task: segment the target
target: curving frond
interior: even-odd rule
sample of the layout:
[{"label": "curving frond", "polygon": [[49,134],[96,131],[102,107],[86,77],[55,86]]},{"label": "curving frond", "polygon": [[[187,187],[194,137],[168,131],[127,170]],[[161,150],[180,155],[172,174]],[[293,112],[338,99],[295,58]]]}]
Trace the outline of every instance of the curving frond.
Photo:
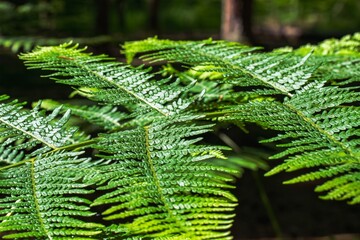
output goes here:
[{"label": "curving frond", "polygon": [[[303,57],[287,54],[265,53],[257,53],[258,47],[250,47],[234,43],[222,41],[193,42],[176,44],[174,41],[167,45],[163,45],[161,49],[155,43],[157,39],[151,39],[140,42],[146,46],[146,51],[155,51],[143,55],[142,58],[149,61],[160,61],[179,62],[193,66],[197,66],[191,69],[203,72],[211,72],[220,74],[223,76],[220,81],[243,87],[252,88],[249,92],[258,91],[262,91],[261,95],[273,95],[278,94],[287,96],[291,96],[293,91],[300,89],[307,83],[312,73],[318,68],[318,63],[313,65],[305,64],[310,55]],[[130,42],[124,45],[125,50],[132,47],[133,43]]]},{"label": "curving frond", "polygon": [[87,172],[86,170],[91,165],[87,159],[79,158],[80,152],[75,153],[67,152],[57,152],[52,154],[40,155],[34,158],[28,160],[23,164],[4,169],[0,169],[0,194],[2,194],[0,201],[0,231],[5,239],[97,239],[96,235],[100,233],[101,224],[94,223],[83,221],[94,214],[90,209],[90,201],[82,196],[90,194],[94,191],[87,189],[87,184],[82,183],[82,179]]},{"label": "curving frond", "polygon": [[55,72],[48,76],[61,83],[81,87],[80,91],[93,100],[113,105],[121,105],[133,109],[135,104],[137,108],[147,109],[147,111],[155,111],[165,116],[170,115],[182,110],[190,104],[179,97],[186,88],[179,86],[179,82],[171,79],[165,79],[158,81],[154,80],[154,75],[148,72],[151,69],[145,69],[141,67],[134,68],[115,61],[111,58],[105,55],[94,56],[88,53],[84,53],[84,49],[78,49],[78,45],[72,45],[68,43],[55,47],[42,47],[36,48],[33,52],[21,55],[20,58],[24,60],[26,65],[30,68],[38,68]]},{"label": "curving frond", "polygon": [[[283,171],[292,171],[305,168],[311,168],[311,172],[287,182],[288,183],[331,177],[329,181],[318,187],[316,191],[330,191],[323,197],[329,199],[347,199],[351,203],[359,203],[360,190],[357,177],[359,173],[360,156],[359,151],[359,133],[360,117],[358,103],[360,99],[358,88],[347,87],[358,85],[360,73],[360,61],[356,52],[358,47],[358,35],[354,35],[354,39],[345,38],[338,43],[332,42],[330,47],[323,43],[315,52],[320,55],[324,54],[325,48],[334,50],[338,56],[311,56],[311,51],[306,52],[305,56],[299,56],[299,52],[275,53],[258,53],[251,48],[232,43],[210,41],[204,42],[168,43],[153,39],[140,42],[146,46],[142,49],[135,46],[139,53],[146,52],[141,58],[151,61],[166,61],[183,63],[202,73],[211,73],[222,74],[222,78],[216,77],[214,81],[240,87],[240,92],[249,92],[253,94],[248,103],[236,101],[237,97],[233,92],[228,92],[234,101],[226,106],[221,106],[217,111],[213,109],[206,115],[215,119],[238,123],[239,121],[254,122],[266,128],[277,130],[284,133],[266,141],[281,141],[280,147],[285,147],[284,151],[271,158],[285,158],[285,162],[271,170],[268,175]],[[342,56],[338,51],[347,47],[351,48],[355,53]],[[125,49],[132,49],[133,42],[125,44]],[[159,48],[157,41],[164,44]]]},{"label": "curving frond", "polygon": [[103,212],[106,220],[120,220],[125,223],[110,226],[109,231],[121,234],[123,238],[141,236],[146,238],[157,239],[169,238],[174,239],[227,239],[228,234],[227,230],[231,225],[236,198],[226,189],[233,188],[226,182],[231,181],[231,177],[222,176],[216,172],[234,173],[234,170],[201,161],[219,154],[217,148],[213,146],[194,145],[202,139],[198,135],[209,131],[212,125],[196,125],[192,122],[197,119],[193,116],[179,116],[154,122],[150,125],[120,132],[102,135],[95,148],[99,149],[102,153],[102,157],[112,162],[112,164],[102,167],[88,180],[92,183],[101,185],[98,189],[105,192],[93,202],[93,206],[104,206],[108,209]]},{"label": "curving frond", "polygon": [[73,116],[77,116],[94,125],[102,127],[103,129],[110,130],[117,128],[121,126],[120,122],[128,118],[129,118],[129,114],[124,113],[119,111],[116,107],[109,105],[101,106],[93,105],[89,106],[85,105],[65,104],[52,100],[48,99],[41,101],[41,107],[48,110],[52,110],[57,108],[61,106],[62,111],[70,110]]},{"label": "curving frond", "polygon": [[37,109],[29,110],[23,109],[23,103],[19,103],[16,101],[5,101],[9,98],[6,96],[0,96],[0,117],[1,149],[2,159],[0,160],[10,163],[22,160],[25,152],[29,158],[38,154],[58,149],[63,146],[75,143],[73,136],[77,128],[67,128],[65,125],[69,117],[70,112],[67,111],[59,120],[54,119],[59,115],[60,108],[56,108],[52,113],[47,116]]},{"label": "curving frond", "polygon": [[[283,141],[277,145],[286,149],[270,158],[274,159],[285,158],[285,162],[270,170],[266,175],[271,175],[283,171],[293,171],[310,167],[312,172],[286,182],[293,183],[304,181],[309,181],[322,178],[333,178],[318,187],[317,191],[333,190],[338,192],[340,187],[345,188],[344,184],[353,185],[352,194],[344,192],[335,195],[330,192],[323,198],[334,199],[346,199],[353,203],[358,203],[360,191],[359,185],[352,182],[358,182],[356,177],[351,179],[350,175],[359,175],[360,153],[359,129],[360,125],[360,107],[347,105],[360,101],[360,93],[354,89],[334,87],[324,87],[319,89],[310,89],[297,94],[292,98],[285,99],[283,103],[275,101],[259,101],[237,106],[232,109],[233,113],[223,119],[226,120],[240,120],[258,123],[267,128],[275,129],[284,133],[262,142]],[[347,183],[342,180],[344,176],[348,179]],[[331,188],[323,186],[328,186],[331,181]],[[320,167],[320,171],[313,169]]]}]

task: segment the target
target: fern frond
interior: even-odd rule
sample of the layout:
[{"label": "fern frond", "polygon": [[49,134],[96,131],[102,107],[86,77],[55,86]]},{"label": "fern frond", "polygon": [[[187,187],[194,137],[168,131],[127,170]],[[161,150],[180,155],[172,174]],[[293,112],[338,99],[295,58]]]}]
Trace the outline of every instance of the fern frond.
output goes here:
[{"label": "fern frond", "polygon": [[356,33],[353,35],[349,35],[345,36],[340,39],[328,39],[316,45],[306,45],[297,49],[293,49],[288,47],[277,49],[274,52],[285,52],[303,56],[312,53],[313,57],[309,61],[322,62],[319,71],[322,77],[332,81],[332,84],[340,84],[342,85],[354,83],[359,80],[355,78],[360,74],[360,64],[358,64],[360,60],[360,33]]},{"label": "fern frond", "polygon": [[[337,172],[330,166],[337,167],[349,164],[359,164],[359,132],[360,118],[359,109],[356,105],[360,99],[358,88],[344,87],[337,87],[333,85],[345,86],[357,84],[359,80],[360,68],[360,62],[356,54],[351,57],[333,56],[317,56],[311,57],[309,51],[304,57],[300,57],[295,53],[280,54],[276,53],[258,53],[251,48],[232,43],[220,42],[191,42],[176,44],[172,43],[160,49],[155,42],[160,40],[143,40],[145,54],[141,58],[151,61],[167,61],[184,63],[203,73],[209,73],[214,72],[222,74],[223,78],[216,78],[216,82],[227,83],[237,86],[244,87],[245,92],[253,92],[255,97],[249,97],[250,103],[239,102],[237,106],[221,108],[213,113],[209,112],[208,117],[225,115],[217,119],[235,122],[244,121],[255,122],[266,128],[273,129],[284,133],[266,141],[279,141],[286,142],[278,145],[287,149],[271,158],[286,158],[285,162],[271,170],[268,175],[283,171],[292,171],[304,168],[322,168],[327,170],[297,178],[291,182],[310,180],[314,177],[323,178],[335,178],[354,171],[349,169],[344,172]],[[125,44],[125,50],[131,48],[132,43]],[[354,195],[347,195],[349,199],[357,197]],[[360,191],[353,189],[356,194]]]},{"label": "fern frond", "polygon": [[111,231],[121,233],[127,236],[143,236],[153,239],[159,239],[170,237],[176,239],[216,239],[219,235],[225,239],[228,234],[225,230],[231,226],[232,212],[234,208],[236,199],[227,189],[233,187],[225,182],[231,181],[231,177],[225,177],[215,172],[233,172],[233,170],[201,161],[217,155],[217,148],[212,146],[194,145],[201,140],[198,135],[209,131],[210,125],[193,125],[194,116],[178,116],[153,122],[151,125],[114,133],[101,135],[100,140],[97,144],[96,148],[103,152],[102,158],[112,161],[111,165],[101,167],[97,174],[88,180],[92,183],[102,184],[98,189],[105,191],[103,195],[96,199],[92,205],[96,206],[100,205],[108,206],[104,214],[106,220],[117,220],[121,219],[126,223],[110,226]]},{"label": "fern frond", "polygon": [[[291,183],[303,181],[309,181],[321,178],[333,178],[337,179],[339,175],[346,174],[353,172],[356,167],[346,168],[342,166],[359,166],[360,161],[359,142],[360,110],[358,106],[347,106],[360,100],[360,95],[357,89],[345,88],[341,88],[332,86],[318,89],[309,89],[295,95],[294,97],[285,99],[283,103],[275,101],[259,101],[234,107],[234,112],[235,113],[223,118],[227,120],[243,120],[257,123],[265,127],[284,132],[273,138],[269,139],[263,142],[284,141],[288,141],[278,146],[287,148],[282,152],[271,157],[274,159],[279,158],[286,158],[285,162],[277,166],[266,174],[271,175],[283,171],[292,171],[305,168],[321,167],[324,170],[309,173],[286,182]],[[359,191],[354,189],[355,193]]]},{"label": "fern frond", "polygon": [[76,130],[75,128],[67,128],[65,126],[70,114],[68,111],[58,120],[54,120],[59,114],[61,108],[56,108],[50,115],[46,116],[42,112],[37,109],[29,110],[24,109],[23,104],[16,101],[5,101],[9,98],[6,96],[0,96],[0,127],[1,139],[2,156],[6,158],[6,162],[20,161],[22,158],[20,157],[24,152],[29,153],[27,157],[35,156],[38,154],[47,152],[51,150],[55,150],[65,145],[72,144],[75,142],[73,136]]},{"label": "fern frond", "polygon": [[172,79],[164,79],[160,81],[153,81],[154,75],[149,73],[149,69],[144,69],[141,67],[133,68],[118,62],[112,61],[113,59],[103,55],[94,56],[88,53],[84,53],[84,49],[78,49],[78,45],[72,45],[68,43],[55,47],[40,47],[29,53],[21,55],[20,58],[24,60],[26,65],[30,68],[39,68],[56,72],[48,76],[59,82],[87,89],[86,94],[93,100],[103,102],[112,105],[120,105],[131,108],[135,105],[139,108],[155,111],[165,116],[173,114],[187,107],[190,104],[179,97],[186,88],[179,86],[178,81],[170,82]]},{"label": "fern frond", "polygon": [[[293,55],[288,55],[271,53],[267,54],[263,53],[259,54],[255,52],[260,48],[244,46],[236,43],[232,43],[221,41],[193,42],[176,44],[176,42],[172,42],[166,46],[162,46],[160,50],[156,41],[162,41],[154,39],[140,42],[141,44],[145,45],[144,49],[148,51],[152,50],[156,52],[147,53],[141,57],[145,60],[157,62],[158,61],[180,62],[192,66],[196,66],[197,71],[201,66],[201,72],[214,72],[222,74],[223,77],[221,81],[244,87],[251,87],[255,90],[259,88],[269,95],[273,95],[275,90],[277,94],[288,96],[292,96],[292,92],[301,88],[307,83],[312,74],[317,69],[318,64],[309,65],[305,64],[310,55],[301,58]],[[133,44],[138,44],[137,42],[133,43],[129,42],[124,45],[125,51],[132,48]]]},{"label": "fern frond", "polygon": [[91,106],[83,105],[65,104],[49,99],[41,101],[41,107],[47,110],[53,110],[61,106],[62,111],[70,110],[73,116],[77,116],[94,125],[99,126],[106,130],[111,130],[117,128],[121,126],[120,122],[130,117],[125,113],[119,111],[117,108],[110,105],[102,106],[93,105]]},{"label": "fern frond", "polygon": [[68,152],[57,152],[52,154],[40,155],[20,165],[0,171],[0,192],[3,196],[0,200],[0,231],[4,234],[4,239],[73,239],[98,239],[94,236],[100,233],[99,229],[102,225],[81,220],[93,215],[89,206],[91,202],[82,196],[93,192],[93,190],[86,189],[88,185],[81,182],[82,179],[87,172],[84,170],[91,166],[87,159],[79,158],[80,151],[76,153]]}]

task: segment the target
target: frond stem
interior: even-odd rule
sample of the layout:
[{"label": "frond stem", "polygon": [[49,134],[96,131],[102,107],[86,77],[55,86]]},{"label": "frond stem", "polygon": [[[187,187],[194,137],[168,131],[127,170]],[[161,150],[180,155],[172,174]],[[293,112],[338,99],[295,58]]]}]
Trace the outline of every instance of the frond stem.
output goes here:
[{"label": "frond stem", "polygon": [[237,113],[235,112],[237,111],[226,110],[224,111],[217,111],[213,112],[205,113],[205,115],[207,118],[222,117],[227,114]]},{"label": "frond stem", "polygon": [[31,162],[30,160],[31,166],[30,165],[31,177],[31,181],[33,196],[36,210],[39,222],[43,231],[47,236],[50,240],[52,240],[53,239],[51,235],[49,233],[46,228],[42,216],[41,218],[41,213],[38,201],[37,191],[36,186],[37,185],[35,182],[35,157]]},{"label": "frond stem", "polygon": [[75,59],[71,61],[80,68],[82,68],[91,73],[97,77],[114,86],[124,91],[128,94],[143,102],[160,113],[165,116],[168,116],[168,114],[163,112],[163,111],[148,101],[144,98],[129,90],[119,84],[104,76],[94,71],[88,67],[87,66],[86,64],[81,64],[76,61],[75,62]]},{"label": "frond stem", "polygon": [[329,141],[334,143],[339,146],[343,149],[345,153],[349,154],[351,157],[356,158],[357,158],[350,148],[349,148],[344,144],[338,140],[331,134],[329,132],[322,128],[317,124],[310,118],[306,116],[303,112],[299,110],[294,106],[285,102],[284,101],[284,106],[288,107],[290,110],[294,112],[306,122],[308,123],[315,129],[320,133],[325,136]]},{"label": "frond stem", "polygon": [[153,179],[157,189],[158,194],[159,193],[161,201],[162,201],[170,219],[178,225],[182,232],[187,232],[183,225],[175,218],[163,193],[163,190],[160,184],[160,181],[157,175],[152,158],[151,156],[149,138],[149,126],[145,126],[144,128],[145,132],[145,137],[146,151],[148,164],[149,164]]},{"label": "frond stem", "polygon": [[69,145],[65,145],[67,146],[60,147],[50,152],[52,152],[64,150],[72,150],[84,147],[86,147],[95,143],[96,142],[98,137],[94,138],[92,138],[92,139],[81,142],[76,143]]}]

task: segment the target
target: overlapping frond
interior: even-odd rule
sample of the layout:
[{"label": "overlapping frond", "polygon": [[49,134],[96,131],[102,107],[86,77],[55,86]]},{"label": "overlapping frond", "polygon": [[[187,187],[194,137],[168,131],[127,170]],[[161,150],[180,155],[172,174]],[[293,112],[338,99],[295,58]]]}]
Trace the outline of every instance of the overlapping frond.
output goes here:
[{"label": "overlapping frond", "polygon": [[[280,171],[293,171],[305,168],[320,168],[321,170],[305,174],[286,183],[292,183],[329,177],[333,179],[320,186],[316,190],[330,190],[339,191],[339,188],[347,188],[353,185],[352,194],[344,192],[336,196],[330,192],[324,197],[334,199],[347,199],[357,204],[360,192],[360,187],[352,182],[359,182],[356,177],[359,173],[360,155],[359,129],[360,125],[360,107],[347,105],[360,101],[360,93],[355,89],[332,87],[324,87],[320,89],[310,89],[296,95],[292,98],[288,98],[282,103],[275,101],[257,101],[242,105],[233,108],[234,113],[223,119],[229,120],[233,119],[254,122],[266,127],[283,132],[277,136],[263,142],[281,141],[280,146],[286,149],[271,158],[286,158],[285,162],[269,171],[267,175],[275,174]],[[345,175],[348,182],[341,181]],[[329,186],[328,182],[332,182],[331,188],[322,186]],[[348,177],[354,174],[354,178]]]},{"label": "overlapping frond", "polygon": [[98,189],[105,193],[94,201],[93,206],[103,205],[108,208],[103,214],[106,220],[120,220],[126,223],[110,226],[109,231],[123,235],[123,238],[141,236],[146,238],[157,239],[169,238],[174,239],[229,239],[227,230],[231,225],[233,215],[231,213],[234,208],[236,199],[227,189],[231,188],[231,184],[226,183],[232,179],[215,173],[235,171],[201,161],[219,154],[217,147],[194,144],[202,139],[198,135],[209,131],[210,125],[197,125],[193,123],[194,116],[179,116],[154,122],[150,125],[120,132],[102,135],[96,147],[102,152],[102,157],[112,162],[112,164],[100,168],[95,175],[90,177],[89,181],[101,185]]},{"label": "overlapping frond", "polygon": [[[50,77],[59,82],[76,87],[78,92],[103,106],[95,105],[90,107],[65,105],[60,108],[58,102],[44,101],[44,108],[53,111],[47,116],[37,108],[25,111],[22,104],[0,97],[0,160],[2,164],[0,170],[0,230],[6,238],[27,239],[231,239],[228,230],[231,226],[236,199],[230,192],[232,177],[238,173],[233,167],[207,160],[214,157],[223,158],[220,147],[200,144],[202,134],[212,131],[208,120],[236,123],[253,122],[281,133],[265,142],[278,142],[284,150],[271,158],[286,160],[267,174],[308,168],[308,172],[289,181],[291,183],[325,178],[324,183],[317,187],[316,191],[326,191],[325,199],[347,200],[351,203],[360,203],[360,107],[360,93],[357,85],[360,74],[360,62],[357,57],[347,58],[335,57],[325,60],[323,56],[312,58],[311,53],[304,56],[291,53],[260,53],[257,48],[221,41],[180,41],[149,39],[124,45],[129,62],[138,53],[146,52],[143,60],[177,62],[192,67],[185,70],[170,66],[155,75],[150,68],[128,66],[103,55],[94,56],[86,53],[76,45],[66,44],[55,47],[39,47],[32,52],[21,56],[29,67],[51,71]],[[74,138],[75,130],[65,126],[71,112],[95,125],[101,126],[105,131],[93,139],[80,142]],[[79,148],[90,147],[101,161],[93,161],[83,157]],[[96,211],[102,211],[102,217],[110,222],[105,226],[88,220]],[[333,72],[320,64],[334,63]],[[88,200],[96,187],[96,200]],[[244,164],[242,159],[238,164],[256,168],[256,164]],[[117,104],[127,113],[118,112]]]},{"label": "overlapping frond", "polygon": [[66,239],[70,238],[85,239],[97,239],[90,237],[99,233],[100,224],[90,223],[80,220],[85,217],[94,215],[89,209],[90,201],[80,196],[92,193],[81,180],[92,165],[87,159],[78,157],[82,152],[61,152],[60,149],[75,145],[87,138],[76,136],[76,128],[69,128],[66,124],[69,118],[70,112],[66,110],[64,115],[58,119],[61,108],[57,107],[48,115],[38,109],[39,105],[31,110],[24,109],[23,104],[16,101],[9,101],[7,96],[1,96],[0,111],[1,144],[0,151],[1,158],[0,177],[0,232],[4,238],[21,239]]},{"label": "overlapping frond", "polygon": [[312,52],[312,57],[309,61],[321,62],[320,71],[323,78],[330,80],[334,83],[343,85],[351,83],[355,83],[359,80],[356,77],[360,71],[359,56],[360,58],[360,33],[356,33],[353,35],[347,35],[339,39],[327,39],[317,45],[312,45],[308,44],[297,49],[294,49],[287,47],[274,50],[277,52],[290,52],[294,54],[304,56]]},{"label": "overlapping frond", "polygon": [[[267,141],[280,141],[285,150],[272,158],[285,158],[285,162],[268,173],[268,175],[284,170],[289,171],[305,168],[313,168],[310,173],[290,181],[288,183],[329,177],[333,179],[318,187],[318,191],[330,191],[324,198],[335,199],[346,199],[353,203],[359,203],[360,188],[358,182],[359,150],[359,128],[360,122],[358,105],[359,100],[359,89],[346,86],[355,86],[359,83],[360,69],[360,61],[356,53],[358,46],[357,39],[346,39],[336,42],[331,42],[330,47],[325,43],[315,51],[319,55],[324,55],[327,50],[332,49],[336,52],[336,56],[319,56],[311,57],[311,50],[307,51],[305,56],[300,56],[299,52],[275,53],[258,53],[251,48],[232,43],[210,41],[206,42],[189,42],[177,44],[164,42],[163,46],[157,47],[157,39],[146,40],[142,42],[146,47],[136,49],[141,53],[146,52],[141,58],[151,61],[165,61],[185,63],[200,72],[222,74],[222,78],[216,78],[215,82],[226,83],[246,88],[240,88],[240,92],[249,92],[253,94],[248,103],[235,101],[237,96],[233,96],[234,106],[221,107],[218,112],[210,112],[207,116],[224,116],[217,119],[235,122],[244,121],[256,122],[264,127],[284,132]],[[352,49],[353,54],[342,56],[339,51],[348,47]],[[125,50],[131,49],[133,43],[125,43]],[[229,92],[229,98],[237,93]]]},{"label": "overlapping frond", "polygon": [[[248,92],[261,91],[262,95],[266,94],[270,95],[279,94],[287,96],[291,96],[293,92],[303,87],[316,69],[319,64],[305,64],[310,55],[303,57],[299,57],[291,54],[261,53],[257,53],[258,47],[250,47],[238,44],[221,41],[208,41],[192,42],[176,44],[176,42],[171,42],[167,45],[163,45],[160,51],[155,39],[151,39],[140,42],[145,45],[144,51],[154,51],[143,55],[142,58],[149,61],[161,61],[178,62],[198,67],[193,69],[202,72],[212,72],[223,74],[222,82],[226,82],[237,86],[253,88]],[[125,51],[132,48],[132,44],[139,44],[130,42],[124,45]],[[138,51],[143,51],[141,47]]]},{"label": "overlapping frond", "polygon": [[103,129],[110,130],[117,128],[121,126],[120,122],[129,117],[129,115],[125,113],[120,111],[115,107],[110,105],[101,106],[93,105],[91,106],[85,105],[65,104],[52,100],[49,99],[41,101],[41,107],[48,110],[52,110],[60,106],[63,111],[70,110],[72,114],[81,118],[90,123],[103,128]]},{"label": "overlapping frond", "polygon": [[57,149],[65,145],[75,143],[73,136],[76,130],[75,128],[67,128],[65,125],[69,117],[69,112],[67,112],[58,120],[54,119],[59,115],[60,108],[56,108],[52,113],[47,116],[37,109],[29,110],[23,109],[23,104],[16,101],[7,101],[8,97],[6,96],[0,96],[0,122],[1,144],[0,148],[1,154],[1,160],[7,163],[16,162],[22,160],[26,153],[28,158],[34,155]]},{"label": "overlapping frond", "polygon": [[29,160],[25,163],[4,169],[0,169],[0,193],[2,196],[0,200],[0,231],[3,235],[4,239],[91,239],[97,239],[95,235],[100,233],[99,229],[103,225],[84,221],[88,217],[94,215],[90,210],[89,206],[91,202],[83,196],[92,192],[92,190],[86,189],[87,185],[81,181],[87,171],[85,170],[91,165],[87,159],[78,157],[81,152],[74,153],[68,152],[57,152],[52,154],[40,155]]},{"label": "overlapping frond", "polygon": [[88,53],[84,53],[84,49],[78,49],[77,45],[72,45],[69,43],[54,47],[43,47],[35,49],[33,52],[21,55],[21,59],[25,60],[25,64],[31,68],[39,68],[56,72],[48,75],[58,82],[71,85],[78,87],[89,97],[93,100],[112,105],[120,105],[131,108],[135,105],[139,108],[155,111],[165,116],[173,114],[187,107],[190,104],[179,97],[186,88],[179,86],[179,81],[174,81],[170,78],[157,81],[153,79],[154,75],[148,72],[151,69],[145,69],[141,67],[134,68],[115,61],[105,55],[94,56]]}]

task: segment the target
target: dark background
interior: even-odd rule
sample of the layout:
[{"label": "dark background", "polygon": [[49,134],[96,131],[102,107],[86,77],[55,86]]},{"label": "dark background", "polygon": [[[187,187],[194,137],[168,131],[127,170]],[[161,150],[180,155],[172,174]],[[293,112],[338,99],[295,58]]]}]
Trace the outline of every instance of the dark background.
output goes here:
[{"label": "dark background", "polygon": [[[123,58],[119,52],[119,45],[125,41],[142,39],[156,35],[160,38],[182,39],[193,40],[210,38],[236,40],[247,44],[264,46],[266,50],[284,46],[296,47],[308,43],[317,43],[327,38],[344,36],[360,30],[360,1],[356,0],[176,0],[36,0],[30,1],[14,0],[12,1],[0,1],[0,42],[15,38],[35,43],[41,39],[53,39],[59,43],[65,38],[79,38],[85,44],[90,46],[90,52],[111,54],[123,62]],[[290,178],[291,174],[281,174],[266,178],[262,177],[265,171],[259,170],[258,174],[247,170],[237,184],[237,189],[233,191],[239,197],[239,205],[237,209],[237,216],[232,231],[235,239],[274,238],[275,234],[259,192],[259,184],[268,197],[284,238],[302,239],[324,236],[316,239],[356,239],[356,233],[360,232],[360,206],[348,206],[345,202],[323,201],[318,198],[318,194],[313,192],[316,182],[293,185],[282,185],[282,181]],[[22,63],[17,57],[18,52],[6,47],[0,47],[0,94],[8,94],[12,97],[30,102],[45,98],[66,99],[71,90],[65,86],[55,84],[39,77],[43,72],[26,70]],[[241,146],[266,148],[257,144],[258,139],[234,129],[224,129]],[[224,30],[232,25],[236,25],[235,34]],[[274,134],[252,127],[263,136]],[[225,1],[232,5],[231,12],[224,8]],[[229,21],[225,21],[225,16],[230,16]],[[269,162],[273,167],[277,162]]]}]

